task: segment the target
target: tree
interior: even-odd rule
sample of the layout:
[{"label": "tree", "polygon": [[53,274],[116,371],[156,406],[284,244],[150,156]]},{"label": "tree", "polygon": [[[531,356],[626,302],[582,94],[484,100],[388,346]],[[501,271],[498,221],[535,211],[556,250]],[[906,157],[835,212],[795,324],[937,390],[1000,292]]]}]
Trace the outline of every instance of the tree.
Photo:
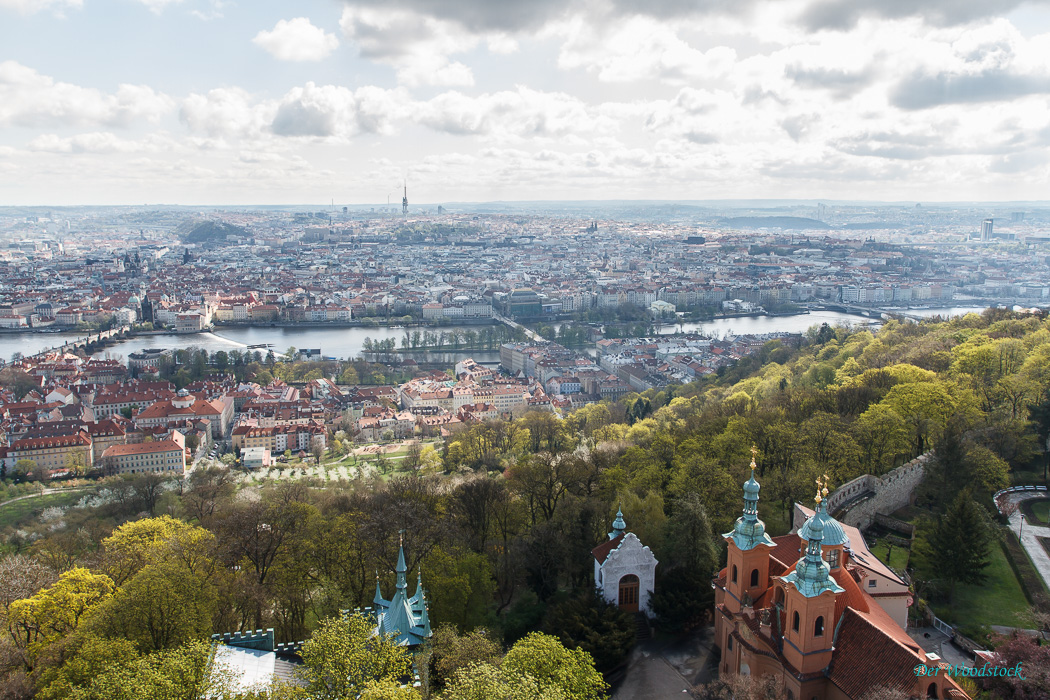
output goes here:
[{"label": "tree", "polygon": [[192,471],[188,479],[187,488],[183,496],[182,502],[189,512],[191,516],[203,523],[207,521],[212,517],[220,503],[227,501],[231,498],[235,490],[229,470],[218,467],[198,468]]},{"label": "tree", "polygon": [[595,668],[592,656],[582,649],[567,649],[554,637],[534,631],[514,644],[503,659],[500,669],[511,676],[534,678],[542,692],[563,693],[565,697],[577,700],[599,700],[603,698],[608,687],[601,675]]},{"label": "tree", "polygon": [[1040,644],[1037,639],[1016,631],[1011,636],[997,639],[995,646],[995,661],[993,665],[1014,668],[1020,666],[1023,678],[998,676],[984,678],[982,684],[985,691],[989,691],[992,697],[1007,700],[1036,700],[1046,697],[1046,691],[1050,686],[1050,645]]},{"label": "tree", "polygon": [[445,693],[441,695],[442,700],[489,700],[493,699],[506,700],[570,700],[570,696],[557,687],[543,687],[533,678],[527,675],[509,673],[497,665],[484,663],[472,665],[456,672]]},{"label": "tree", "polygon": [[473,628],[483,623],[488,616],[495,586],[489,561],[485,556],[462,548],[437,546],[430,551],[422,565],[424,581],[431,602],[430,613],[432,620],[439,623],[451,623],[464,630]]},{"label": "tree", "polygon": [[170,483],[170,478],[161,473],[153,472],[145,472],[131,476],[130,480],[137,496],[138,496],[147,512],[152,517],[155,513],[157,503]]},{"label": "tree", "polygon": [[122,662],[118,659],[106,666],[104,672],[89,679],[87,685],[76,689],[73,700],[198,700],[205,697],[234,697],[236,685],[233,674],[227,669],[214,667],[210,662],[214,648],[210,642],[194,641],[177,648],[154,653],[144,657],[127,659]]},{"label": "tree", "polygon": [[112,595],[115,589],[114,581],[104,574],[96,574],[83,567],[76,567],[61,574],[57,582],[29,598],[15,601],[10,606],[7,620],[9,633],[17,648],[23,652],[26,665],[31,669],[36,658],[45,651],[50,644],[76,630],[88,613]]},{"label": "tree", "polygon": [[64,700],[71,697],[83,696],[87,689],[95,679],[119,667],[127,665],[137,660],[138,654],[133,643],[127,640],[118,638],[106,639],[92,635],[88,635],[60,667],[45,670],[39,685],[43,688],[36,696],[42,700]]},{"label": "tree", "polygon": [[476,629],[466,634],[460,635],[452,625],[441,625],[435,630],[430,642],[431,653],[430,658],[431,680],[438,689],[443,688],[448,684],[455,673],[472,665],[483,663],[496,664],[502,655],[502,648],[489,631],[483,628]]},{"label": "tree", "polygon": [[14,474],[15,478],[25,478],[36,471],[38,466],[34,460],[30,459],[21,459],[16,462]]},{"label": "tree", "polygon": [[102,627],[113,637],[122,636],[132,641],[144,652],[174,648],[196,639],[205,638],[211,630],[212,619],[217,605],[215,588],[206,578],[207,572],[195,572],[186,567],[183,562],[172,560],[148,565],[121,586],[102,612]]},{"label": "tree", "polygon": [[206,529],[166,516],[128,522],[115,530],[112,534],[101,542],[105,551],[105,569],[118,585],[122,584],[147,565],[160,563],[173,559],[183,562],[188,570],[195,572],[204,572],[211,564],[211,555],[216,537]]},{"label": "tree", "polygon": [[304,696],[313,700],[342,700],[355,697],[366,688],[369,682],[382,681],[398,682],[402,677],[409,674],[411,667],[410,657],[405,649],[396,645],[388,636],[373,636],[374,624],[359,613],[324,619],[303,648],[301,653],[304,664],[296,673],[305,685]]},{"label": "tree", "polygon": [[949,584],[949,603],[953,603],[957,583],[978,584],[986,578],[983,570],[989,563],[991,540],[987,513],[983,511],[983,507],[973,500],[972,493],[968,488],[959,493],[941,518],[937,520],[926,539],[928,547],[921,548],[929,566],[927,574],[930,580],[941,579]]},{"label": "tree", "polygon": [[666,555],[661,558],[666,569],[680,567],[701,576],[712,574],[716,561],[713,536],[707,512],[697,492],[689,492],[673,501],[671,517],[667,520]]},{"label": "tree", "polygon": [[582,649],[594,659],[594,667],[604,673],[610,672],[619,666],[626,658],[636,641],[636,629],[633,617],[617,606],[606,601],[596,590],[592,589],[577,597],[549,609],[544,630],[559,639],[566,648]]}]

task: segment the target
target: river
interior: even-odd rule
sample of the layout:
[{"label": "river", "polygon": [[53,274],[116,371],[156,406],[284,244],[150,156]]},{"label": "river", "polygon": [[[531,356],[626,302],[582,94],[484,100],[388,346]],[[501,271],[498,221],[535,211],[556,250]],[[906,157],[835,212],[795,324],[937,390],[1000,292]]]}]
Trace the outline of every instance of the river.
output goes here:
[{"label": "river", "polygon": [[[271,343],[275,352],[282,353],[290,346],[298,348],[319,348],[324,355],[342,358],[358,356],[362,351],[366,336],[376,341],[393,337],[399,343],[406,329],[390,327],[365,328],[281,327],[223,327],[214,332],[189,335],[160,334],[139,336],[113,345],[95,356],[125,359],[127,355],[145,348],[173,348],[196,347],[210,351],[244,349],[249,345]],[[843,323],[853,325],[879,323],[865,317],[830,311],[815,311],[808,314],[726,318],[706,322],[664,326],[659,329],[660,334],[671,334],[680,330],[722,337],[731,332],[736,335],[778,332],[802,332],[814,325]],[[31,355],[43,350],[68,343],[84,336],[74,333],[26,333],[0,333],[0,356],[9,360],[14,352]],[[435,351],[426,354],[412,354],[419,361],[451,363],[466,356],[484,363],[499,363],[498,351]],[[973,308],[926,309],[909,312],[921,315],[961,315],[975,309]],[[427,328],[431,331],[467,330],[480,331],[479,326]]]}]

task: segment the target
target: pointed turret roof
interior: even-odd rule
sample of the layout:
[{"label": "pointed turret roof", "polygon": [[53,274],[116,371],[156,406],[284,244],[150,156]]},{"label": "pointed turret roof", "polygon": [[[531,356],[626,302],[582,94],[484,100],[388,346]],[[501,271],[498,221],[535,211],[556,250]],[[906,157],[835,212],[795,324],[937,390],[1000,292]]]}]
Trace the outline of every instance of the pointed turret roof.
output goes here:
[{"label": "pointed turret roof", "polygon": [[395,571],[397,578],[395,594],[390,601],[383,600],[381,594],[377,576],[377,586],[375,604],[377,615],[376,633],[387,635],[393,638],[394,642],[402,646],[416,646],[432,635],[429,620],[425,591],[423,587],[421,571],[417,575],[417,587],[415,595],[409,597],[407,593],[407,567],[405,559],[402,534]]},{"label": "pointed turret roof", "polygon": [[821,549],[823,534],[823,525],[820,520],[814,519],[810,531],[810,537],[805,555],[798,561],[794,570],[782,578],[785,582],[793,585],[803,596],[810,598],[818,596],[824,592],[829,590],[837,594],[845,591],[830,575],[830,566],[822,558]]},{"label": "pointed turret roof", "polygon": [[613,529],[608,535],[610,540],[614,539],[623,534],[626,530],[626,526],[622,512],[622,507],[618,507],[615,520],[612,525]]},{"label": "pointed turret roof", "polygon": [[731,539],[738,548],[745,551],[763,545],[771,547],[775,546],[765,530],[764,522],[757,517],[757,506],[759,498],[760,485],[755,478],[754,473],[756,466],[757,449],[752,447],[752,460],[750,464],[751,476],[743,487],[744,497],[744,505],[742,515],[738,518],[732,531],[723,534],[724,538]]}]

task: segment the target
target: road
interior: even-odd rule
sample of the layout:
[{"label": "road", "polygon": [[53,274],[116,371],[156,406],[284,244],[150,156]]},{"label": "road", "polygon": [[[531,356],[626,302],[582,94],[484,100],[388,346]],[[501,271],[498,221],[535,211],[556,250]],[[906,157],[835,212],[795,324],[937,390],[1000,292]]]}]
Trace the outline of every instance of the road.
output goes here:
[{"label": "road", "polygon": [[[1025,520],[1022,527],[1022,515],[1019,508],[1009,516],[1009,527],[1018,537],[1035,567],[1046,585],[1050,588],[1050,556],[1037,538],[1050,538],[1050,528],[1039,526]],[[1010,502],[1017,504],[1023,501],[1035,498],[1047,498],[1047,491],[1020,491],[1007,494]]]}]

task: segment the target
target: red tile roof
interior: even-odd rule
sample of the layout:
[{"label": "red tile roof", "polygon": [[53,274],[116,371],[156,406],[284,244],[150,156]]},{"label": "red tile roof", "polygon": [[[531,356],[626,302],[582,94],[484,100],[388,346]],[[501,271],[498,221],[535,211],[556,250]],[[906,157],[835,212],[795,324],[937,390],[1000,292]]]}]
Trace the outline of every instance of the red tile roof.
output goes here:
[{"label": "red tile roof", "polygon": [[623,539],[624,535],[621,534],[616,537],[607,541],[592,549],[592,554],[599,564],[599,565],[603,564],[611,552],[619,546]]},{"label": "red tile roof", "polygon": [[103,454],[103,458],[116,457],[137,454],[146,454],[175,451],[182,451],[182,449],[174,440],[167,440],[163,441],[149,442],[123,445],[114,445],[106,449]]}]

